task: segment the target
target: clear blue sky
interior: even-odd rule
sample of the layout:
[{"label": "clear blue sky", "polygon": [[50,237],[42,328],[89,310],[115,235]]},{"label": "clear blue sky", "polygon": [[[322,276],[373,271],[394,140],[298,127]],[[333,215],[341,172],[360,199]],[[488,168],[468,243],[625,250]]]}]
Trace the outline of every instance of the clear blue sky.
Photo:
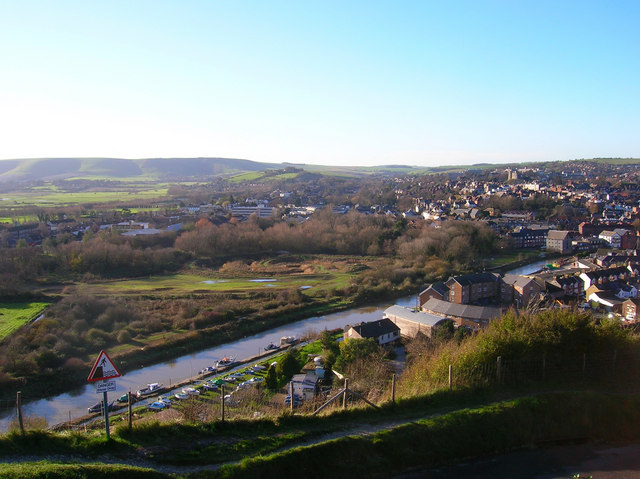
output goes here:
[{"label": "clear blue sky", "polygon": [[482,1],[334,1],[322,0],[92,1],[0,0],[0,158],[103,156],[131,158],[213,156],[244,158],[260,161],[354,165],[398,164],[431,165],[605,157],[640,157],[640,1]]}]

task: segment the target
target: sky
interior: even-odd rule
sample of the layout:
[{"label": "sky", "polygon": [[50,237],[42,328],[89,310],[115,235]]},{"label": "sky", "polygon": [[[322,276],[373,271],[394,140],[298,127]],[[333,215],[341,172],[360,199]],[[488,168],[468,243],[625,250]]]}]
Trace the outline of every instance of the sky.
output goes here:
[{"label": "sky", "polygon": [[310,0],[190,0],[64,1],[0,0],[0,159],[55,157],[229,157],[265,162],[363,166],[401,164],[421,166],[561,160],[601,157],[640,157],[640,5],[639,1],[395,0],[384,1]]}]

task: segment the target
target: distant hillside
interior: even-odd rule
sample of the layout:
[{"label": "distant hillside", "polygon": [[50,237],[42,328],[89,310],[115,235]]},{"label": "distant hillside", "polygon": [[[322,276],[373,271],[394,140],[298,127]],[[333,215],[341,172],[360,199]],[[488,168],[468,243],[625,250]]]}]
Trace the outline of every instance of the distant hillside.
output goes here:
[{"label": "distant hillside", "polygon": [[[401,165],[359,166],[337,166],[290,163],[263,163],[244,159],[222,158],[160,158],[138,159],[96,158],[42,158],[40,159],[21,159],[0,161],[0,183],[49,180],[76,178],[107,179],[174,180],[206,180],[216,176],[230,177],[255,172],[292,167],[314,173],[325,175],[347,177],[357,177],[369,175],[384,175],[388,176],[454,172],[526,166],[543,167],[557,162],[495,164],[481,163],[470,165],[448,165],[432,167]],[[587,160],[573,160],[559,163],[586,162],[613,165],[627,165],[640,163],[640,159],[626,158],[599,158]]]},{"label": "distant hillside", "polygon": [[133,160],[110,158],[45,158],[41,159],[29,159],[0,161],[0,182],[15,181],[32,181],[74,178],[114,178],[169,179],[206,178],[214,176],[235,174],[282,167],[281,165],[255,162],[249,160],[221,158],[157,158]]}]

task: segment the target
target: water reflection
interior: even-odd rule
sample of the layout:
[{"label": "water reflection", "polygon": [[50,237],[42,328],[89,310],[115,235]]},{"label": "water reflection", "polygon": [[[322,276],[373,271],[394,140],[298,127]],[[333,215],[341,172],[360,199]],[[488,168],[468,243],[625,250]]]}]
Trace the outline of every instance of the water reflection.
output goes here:
[{"label": "water reflection", "polygon": [[[384,310],[392,304],[399,304],[410,307],[415,305],[415,295],[376,306],[369,306],[321,316],[313,317],[250,336],[234,342],[214,347],[197,353],[193,353],[155,365],[148,366],[129,372],[124,376],[117,379],[117,391],[109,394],[110,401],[130,390],[134,392],[149,383],[158,382],[170,386],[186,378],[193,376],[206,366],[211,366],[224,357],[246,358],[263,352],[265,346],[272,342],[278,344],[282,336],[293,336],[300,337],[312,330],[319,332],[325,329],[343,328],[347,324],[353,324],[380,319]],[[23,414],[44,417],[51,426],[85,414],[88,407],[100,400],[94,385],[89,384],[54,397],[29,402],[29,398],[24,397]],[[0,431],[6,431],[15,414],[13,407],[0,411]]]}]

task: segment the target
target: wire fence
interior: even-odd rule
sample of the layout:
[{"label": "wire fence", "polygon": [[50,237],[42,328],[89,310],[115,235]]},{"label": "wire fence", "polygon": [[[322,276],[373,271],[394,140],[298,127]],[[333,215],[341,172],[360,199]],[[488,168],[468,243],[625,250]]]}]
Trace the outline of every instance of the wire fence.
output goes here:
[{"label": "wire fence", "polygon": [[[613,349],[607,352],[569,354],[565,352],[541,353],[518,359],[500,358],[471,366],[461,367],[451,364],[448,369],[448,374],[430,375],[422,389],[423,393],[468,388],[487,388],[504,386],[522,387],[534,389],[542,385],[552,385],[556,387],[568,387],[580,385],[597,385],[612,390],[637,385],[640,374],[640,351],[619,351]],[[134,419],[200,422],[281,415],[285,411],[291,411],[297,414],[313,414],[329,399],[335,399],[324,411],[370,404],[379,406],[400,397],[395,390],[396,378],[388,375],[372,383],[352,378],[350,387],[336,378],[333,387],[318,389],[317,394],[298,400],[296,396],[292,397],[288,387],[273,394],[261,387],[252,387],[240,390],[230,387],[225,390],[192,398],[164,411],[162,416],[148,415],[144,418],[134,413]],[[16,400],[1,399],[0,411],[16,410]],[[113,426],[129,419],[126,411],[112,421]],[[87,424],[66,424],[66,429],[87,429]],[[101,423],[98,418],[89,427],[100,427]],[[335,395],[342,394],[348,398],[336,400]],[[36,425],[42,426],[41,422],[35,421]]]}]

